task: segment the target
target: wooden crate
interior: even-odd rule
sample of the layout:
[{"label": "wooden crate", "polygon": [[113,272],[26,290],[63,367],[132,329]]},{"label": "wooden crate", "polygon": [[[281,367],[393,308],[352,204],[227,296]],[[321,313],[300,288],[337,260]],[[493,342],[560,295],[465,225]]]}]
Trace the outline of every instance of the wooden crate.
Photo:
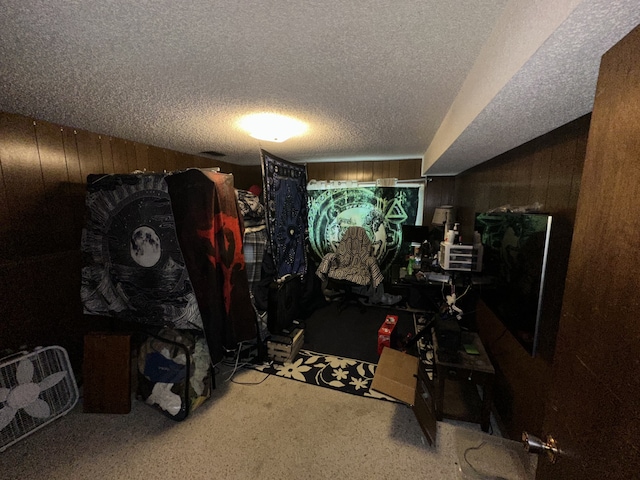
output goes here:
[{"label": "wooden crate", "polygon": [[290,335],[284,336],[272,336],[270,340],[267,341],[268,357],[275,362],[281,363],[290,362],[298,353],[304,342],[304,329],[295,329]]}]

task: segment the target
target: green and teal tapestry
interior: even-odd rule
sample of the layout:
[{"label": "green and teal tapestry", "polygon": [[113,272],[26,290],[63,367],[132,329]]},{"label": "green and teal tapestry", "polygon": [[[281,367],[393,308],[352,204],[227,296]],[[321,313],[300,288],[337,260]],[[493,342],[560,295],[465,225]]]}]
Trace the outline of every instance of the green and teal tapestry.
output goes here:
[{"label": "green and teal tapestry", "polygon": [[382,272],[388,269],[395,260],[405,253],[402,235],[402,225],[415,225],[418,219],[421,219],[421,187],[417,185],[388,187],[368,186],[349,188],[308,189],[308,223],[311,254],[319,262],[326,253],[334,252],[345,230],[351,226],[361,226],[365,228],[374,246],[374,252]]}]

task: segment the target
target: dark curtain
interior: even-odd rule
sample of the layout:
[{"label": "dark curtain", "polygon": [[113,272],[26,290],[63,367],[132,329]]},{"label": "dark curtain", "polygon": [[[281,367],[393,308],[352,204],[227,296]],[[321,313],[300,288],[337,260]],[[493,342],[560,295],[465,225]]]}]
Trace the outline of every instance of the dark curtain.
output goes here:
[{"label": "dark curtain", "polygon": [[221,361],[225,349],[234,350],[239,342],[255,339],[257,335],[256,315],[252,305],[242,249],[242,234],[238,207],[233,186],[233,176],[199,169],[191,169],[168,176],[167,181],[178,239],[188,268],[203,322],[205,335],[213,362]]}]

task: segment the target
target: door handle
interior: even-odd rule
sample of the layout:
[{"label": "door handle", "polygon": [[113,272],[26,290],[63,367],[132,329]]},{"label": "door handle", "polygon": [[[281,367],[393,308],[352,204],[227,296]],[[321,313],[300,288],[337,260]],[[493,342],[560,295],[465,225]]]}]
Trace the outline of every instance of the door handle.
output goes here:
[{"label": "door handle", "polygon": [[557,444],[554,438],[550,435],[547,436],[546,442],[544,442],[539,438],[526,432],[522,432],[522,439],[525,451],[532,454],[536,454],[540,455],[545,451],[549,460],[552,464],[556,463],[559,452]]}]

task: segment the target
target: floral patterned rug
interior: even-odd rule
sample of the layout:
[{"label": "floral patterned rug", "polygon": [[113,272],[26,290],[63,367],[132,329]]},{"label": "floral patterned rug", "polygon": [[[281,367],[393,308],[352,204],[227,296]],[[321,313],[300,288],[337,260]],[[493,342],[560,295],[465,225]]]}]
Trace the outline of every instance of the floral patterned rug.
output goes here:
[{"label": "floral patterned rug", "polygon": [[306,350],[300,350],[293,362],[282,364],[275,363],[251,366],[256,370],[278,376],[333,389],[356,395],[384,400],[399,403],[396,399],[376,391],[370,390],[376,368],[375,364],[357,360],[313,352]]}]

